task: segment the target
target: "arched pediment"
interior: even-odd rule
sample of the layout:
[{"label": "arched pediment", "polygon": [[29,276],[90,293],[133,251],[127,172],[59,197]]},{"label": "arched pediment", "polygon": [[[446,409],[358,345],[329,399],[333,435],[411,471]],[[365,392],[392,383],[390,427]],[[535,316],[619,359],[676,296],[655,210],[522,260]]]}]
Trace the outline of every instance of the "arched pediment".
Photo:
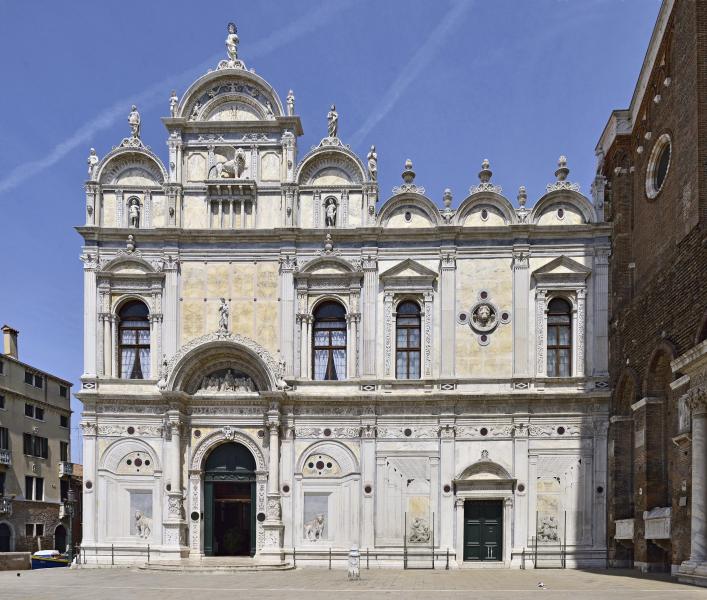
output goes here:
[{"label": "arched pediment", "polygon": [[537,225],[578,225],[595,223],[597,219],[595,209],[585,196],[573,190],[564,189],[550,192],[544,195],[535,205],[531,211],[529,221]]},{"label": "arched pediment", "polygon": [[248,97],[241,94],[229,94],[215,98],[202,107],[199,113],[196,117],[192,114],[191,120],[207,121],[258,121],[266,119],[266,109],[256,101]]},{"label": "arched pediment", "polygon": [[258,443],[245,432],[237,429],[232,429],[229,425],[204,437],[194,450],[192,456],[190,467],[192,471],[201,471],[204,466],[206,456],[215,448],[220,445],[227,442],[236,442],[246,447],[252,453],[256,466],[256,471],[264,472],[267,468],[264,455]]},{"label": "arched pediment", "polygon": [[[247,107],[258,120],[277,117],[285,114],[280,99],[270,84],[257,74],[241,69],[226,69],[207,73],[194,82],[181,98],[177,110],[177,116],[190,120],[206,121],[221,120],[251,120],[244,113],[243,118],[211,118],[219,114],[218,107],[230,102],[237,102]],[[272,117],[267,114],[271,112]]]},{"label": "arched pediment", "polygon": [[[138,438],[121,438],[111,444],[103,453],[99,462],[99,469],[103,469],[115,474],[119,474],[124,461],[128,456],[137,453],[147,455],[150,462],[144,473],[153,473],[156,471],[161,471],[161,466],[156,452],[149,444]],[[144,464],[145,459],[143,456],[142,460]]]},{"label": "arched pediment", "polygon": [[[517,221],[514,209],[508,200],[500,194],[492,192],[480,192],[467,197],[460,205],[454,217],[454,224],[466,227],[497,226],[510,225]],[[487,213],[484,219],[484,209]]]},{"label": "arched pediment", "polygon": [[122,254],[113,258],[101,266],[101,273],[126,274],[134,275],[135,274],[154,274],[159,271],[154,266],[141,257],[133,254]]},{"label": "arched pediment", "polygon": [[505,481],[513,479],[510,474],[502,465],[490,460],[481,460],[469,466],[457,477],[457,481],[484,480],[494,480]]},{"label": "arched pediment", "polygon": [[350,149],[335,138],[325,138],[319,145],[308,153],[299,164],[295,177],[299,185],[324,186],[332,186],[361,185],[366,179],[366,170],[362,162]]},{"label": "arched pediment", "polygon": [[96,178],[101,184],[129,188],[159,187],[167,180],[167,173],[160,159],[145,147],[136,148],[116,148],[101,161],[96,170]]},{"label": "arched pediment", "polygon": [[[192,340],[181,348],[167,364],[163,364],[160,373],[159,388],[168,391],[177,391],[189,394],[217,392],[239,393],[243,392],[276,390],[285,386],[282,380],[283,366],[268,351],[255,341],[242,335],[223,332],[215,332]],[[224,390],[220,384],[218,390],[202,389],[205,378],[221,370],[230,370],[241,378],[248,378],[252,380],[253,390],[245,390],[245,384],[237,385],[235,390]]]},{"label": "arched pediment", "polygon": [[390,198],[381,208],[378,218],[379,225],[383,227],[417,228],[422,227],[435,227],[441,224],[441,217],[438,209],[430,199],[420,194],[407,192]]},{"label": "arched pediment", "polygon": [[324,441],[320,442],[316,442],[306,448],[301,454],[297,462],[296,473],[301,473],[306,470],[307,462],[312,456],[324,455],[329,456],[335,461],[339,468],[339,474],[343,476],[359,472],[358,460],[351,450],[345,445],[339,442],[333,441]]},{"label": "arched pediment", "polygon": [[353,265],[341,257],[335,256],[323,256],[314,259],[305,264],[299,273],[322,274],[352,273],[358,271]]}]

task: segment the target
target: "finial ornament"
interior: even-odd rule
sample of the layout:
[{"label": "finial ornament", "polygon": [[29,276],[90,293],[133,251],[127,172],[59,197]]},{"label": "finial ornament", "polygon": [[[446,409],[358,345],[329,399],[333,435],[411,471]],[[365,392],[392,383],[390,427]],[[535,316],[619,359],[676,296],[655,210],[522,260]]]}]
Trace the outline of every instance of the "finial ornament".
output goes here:
[{"label": "finial ornament", "polygon": [[129,234],[127,238],[126,245],[126,250],[128,253],[132,253],[136,250],[136,245],[133,234]]},{"label": "finial ornament", "polygon": [[525,222],[529,213],[529,209],[526,209],[527,194],[525,186],[520,186],[518,192],[517,199],[519,206],[516,210],[517,217],[521,223]]},{"label": "finial ornament", "polygon": [[288,116],[293,116],[295,113],[295,97],[292,89],[290,89],[287,96],[286,100],[287,108],[287,112]]},{"label": "finial ornament", "polygon": [[178,97],[175,90],[172,90],[169,101],[170,112],[170,116],[173,118],[177,116]]},{"label": "finial ornament", "polygon": [[94,174],[94,170],[99,161],[99,157],[97,155],[95,148],[90,148],[90,152],[88,158],[87,157],[88,171],[89,179],[93,179]]},{"label": "finial ornament", "polygon": [[443,202],[445,209],[446,210],[450,210],[453,198],[451,189],[447,187],[444,191],[443,196]]},{"label": "finial ornament", "polygon": [[489,192],[501,194],[502,188],[490,182],[493,174],[490,168],[490,163],[488,159],[484,159],[482,162],[481,169],[478,175],[480,182],[479,184],[470,188],[470,195],[472,195],[483,192]]},{"label": "finial ornament", "polygon": [[331,253],[333,250],[334,246],[332,237],[330,233],[327,233],[325,238],[324,247],[324,252],[327,253]]},{"label": "finial ornament", "polygon": [[140,138],[140,126],[141,120],[140,115],[137,109],[136,105],[132,105],[131,110],[128,117],[128,122],[130,127],[132,138]]},{"label": "finial ornament", "polygon": [[327,133],[329,138],[334,138],[338,137],[338,119],[339,117],[334,104],[332,104],[330,110],[327,115],[327,123],[328,121]]},{"label": "finial ornament", "polygon": [[369,152],[367,156],[368,168],[369,177],[371,181],[377,181],[377,153],[374,145],[372,145]]},{"label": "finial ornament", "polygon": [[570,171],[567,165],[567,156],[561,155],[558,160],[558,167],[555,172],[556,180],[555,182],[546,186],[547,192],[562,190],[579,191],[580,188],[579,184],[570,182],[567,178]]},{"label": "finial ornament", "polygon": [[401,175],[404,183],[400,186],[393,187],[393,193],[398,194],[408,192],[423,194],[425,193],[424,188],[415,184],[414,181],[416,174],[413,168],[412,160],[407,158],[404,165],[404,170]]}]

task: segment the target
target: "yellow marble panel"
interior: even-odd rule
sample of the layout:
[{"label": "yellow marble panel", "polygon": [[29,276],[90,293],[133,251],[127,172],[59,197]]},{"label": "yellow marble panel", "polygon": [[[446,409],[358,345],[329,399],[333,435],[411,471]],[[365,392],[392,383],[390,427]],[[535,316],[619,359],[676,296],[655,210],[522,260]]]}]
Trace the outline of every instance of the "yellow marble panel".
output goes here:
[{"label": "yellow marble panel", "polygon": [[208,228],[207,213],[203,199],[196,197],[184,197],[184,218],[183,227],[186,229],[191,229]]},{"label": "yellow marble panel", "polygon": [[198,298],[203,299],[206,295],[206,273],[207,271],[203,262],[186,262],[181,264],[181,296],[185,298]]},{"label": "yellow marble panel", "polygon": [[102,203],[102,226],[107,227],[116,227],[116,199],[114,194],[110,193],[104,193]]},{"label": "yellow marble panel", "polygon": [[224,262],[213,262],[206,265],[207,281],[207,292],[206,296],[211,299],[217,299],[223,297],[230,298],[229,281],[229,265]]},{"label": "yellow marble panel", "polygon": [[166,212],[165,207],[166,200],[164,196],[158,196],[152,195],[152,208],[151,221],[152,219],[151,227],[163,227],[167,225],[165,216]]},{"label": "yellow marble panel", "polygon": [[247,298],[251,300],[254,297],[256,265],[251,262],[234,262],[230,265],[231,295],[232,298]]},{"label": "yellow marble panel", "polygon": [[255,303],[251,300],[242,299],[244,300],[233,300],[230,304],[231,331],[246,336],[256,339],[254,335],[254,325]]},{"label": "yellow marble panel", "polygon": [[278,301],[259,301],[255,304],[257,325],[256,340],[270,351],[274,353],[279,350],[278,315]]},{"label": "yellow marble panel", "polygon": [[194,338],[201,336],[206,332],[204,320],[204,304],[203,300],[182,300],[182,322],[181,345]]},{"label": "yellow marble panel", "polygon": [[257,265],[257,281],[255,297],[259,300],[277,300],[278,295],[278,263],[273,262],[259,262]]}]

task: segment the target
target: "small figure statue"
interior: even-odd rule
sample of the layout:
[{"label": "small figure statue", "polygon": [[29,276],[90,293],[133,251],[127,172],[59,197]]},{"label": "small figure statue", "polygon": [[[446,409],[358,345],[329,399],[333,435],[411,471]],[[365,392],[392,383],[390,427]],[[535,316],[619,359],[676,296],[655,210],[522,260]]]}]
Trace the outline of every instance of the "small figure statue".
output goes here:
[{"label": "small figure statue", "polygon": [[237,29],[235,23],[231,22],[228,25],[228,34],[225,43],[229,60],[230,62],[235,63],[237,60],[237,54],[238,50],[239,40],[237,33]]},{"label": "small figure statue", "polygon": [[128,253],[133,253],[136,247],[133,234],[129,234],[127,240],[126,245],[126,249]]},{"label": "small figure statue", "polygon": [[294,116],[295,98],[293,91],[293,90],[290,89],[288,93],[286,101],[287,105],[287,112],[288,116]]},{"label": "small figure statue", "polygon": [[173,118],[177,116],[178,97],[175,90],[172,90],[171,95],[169,100],[170,114]]},{"label": "small figure statue", "polygon": [[89,179],[93,179],[93,171],[95,167],[98,163],[99,159],[94,148],[90,148],[89,158],[87,159]]},{"label": "small figure statue", "polygon": [[328,254],[332,252],[333,252],[334,246],[332,237],[330,233],[327,233],[325,238],[324,247],[324,252]]},{"label": "small figure statue", "polygon": [[143,539],[147,539],[150,537],[151,531],[152,520],[146,516],[138,509],[135,513],[136,529],[138,537]]},{"label": "small figure statue", "polygon": [[424,519],[415,516],[411,525],[411,532],[409,537],[409,541],[415,543],[421,543],[428,542],[430,539],[431,533],[429,528]]},{"label": "small figure statue", "polygon": [[325,518],[323,514],[318,514],[311,520],[304,524],[304,537],[307,541],[311,541],[315,542],[323,539],[325,522]]},{"label": "small figure statue", "polygon": [[222,387],[222,391],[231,392],[236,391],[236,381],[231,370],[229,369],[226,374],[223,383]]},{"label": "small figure statue", "polygon": [[131,110],[128,117],[128,121],[130,126],[131,132],[133,138],[140,138],[140,126],[141,120],[140,115],[137,109],[136,105],[132,105]]},{"label": "small figure statue", "polygon": [[326,201],[325,214],[326,212],[325,221],[325,225],[328,227],[335,227],[336,223],[337,207],[335,198],[330,198]]},{"label": "small figure statue", "polygon": [[199,100],[197,100],[194,106],[190,115],[190,120],[195,120],[198,118],[200,109],[201,109],[201,104]]},{"label": "small figure statue", "polygon": [[367,156],[368,164],[368,170],[371,181],[377,181],[377,153],[373,144]]},{"label": "small figure statue", "polygon": [[219,323],[219,330],[222,332],[228,332],[229,316],[229,307],[225,299],[226,298],[221,298],[220,301],[219,312],[220,316]]},{"label": "small figure statue", "polygon": [[271,104],[269,100],[267,101],[266,102],[266,118],[269,119],[273,119],[274,117],[274,112]]},{"label": "small figure statue", "polygon": [[128,212],[129,210],[129,228],[139,228],[140,220],[140,206],[138,198],[132,198],[129,203]]},{"label": "small figure statue", "polygon": [[330,110],[327,115],[328,127],[328,137],[333,138],[337,138],[338,128],[338,114],[334,104],[332,104]]}]

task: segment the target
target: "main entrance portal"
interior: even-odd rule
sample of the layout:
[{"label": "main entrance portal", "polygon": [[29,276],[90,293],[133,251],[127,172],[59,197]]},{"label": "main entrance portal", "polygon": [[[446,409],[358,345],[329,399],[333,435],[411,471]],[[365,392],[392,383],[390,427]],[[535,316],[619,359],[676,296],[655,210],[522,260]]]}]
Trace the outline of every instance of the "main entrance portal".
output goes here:
[{"label": "main entrance portal", "polygon": [[249,450],[243,445],[236,443],[225,443],[215,448],[206,460],[204,478],[204,522],[205,534],[204,553],[208,556],[254,556],[256,546],[255,507],[255,461]]},{"label": "main entrance portal", "polygon": [[464,505],[464,561],[501,561],[503,552],[502,544],[503,536],[503,502],[499,500],[485,500],[481,501],[466,501]]}]

